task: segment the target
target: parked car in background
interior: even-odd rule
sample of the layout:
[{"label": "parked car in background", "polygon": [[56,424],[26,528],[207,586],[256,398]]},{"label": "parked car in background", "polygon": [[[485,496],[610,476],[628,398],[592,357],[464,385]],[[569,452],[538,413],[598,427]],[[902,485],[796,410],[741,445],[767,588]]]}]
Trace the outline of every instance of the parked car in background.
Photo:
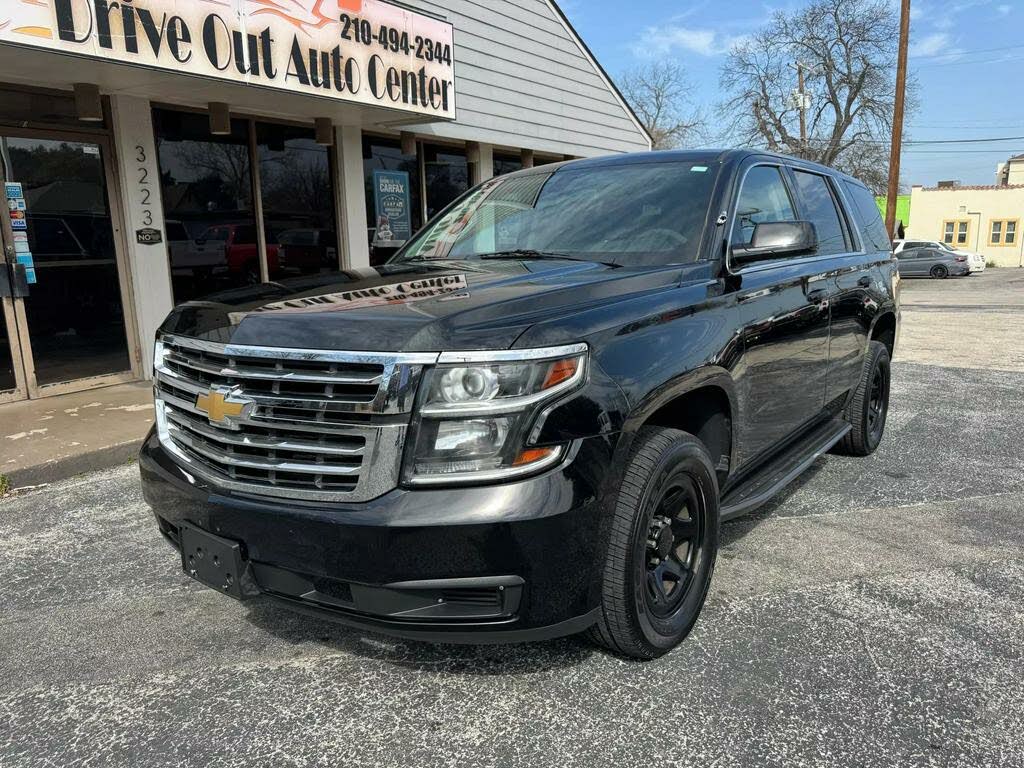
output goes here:
[{"label": "parked car in background", "polygon": [[984,272],[986,268],[986,258],[980,254],[962,250],[957,250],[947,244],[937,241],[907,240],[895,240],[894,245],[894,252],[897,256],[904,250],[927,248],[940,250],[949,253],[967,256],[967,261],[971,274]]},{"label": "parked car in background", "polygon": [[[258,246],[255,226],[251,224],[219,224],[208,228],[196,242],[198,248],[215,252],[227,266],[227,271],[233,274],[242,273],[245,283],[252,285],[260,283],[261,279],[258,257]],[[277,268],[279,247],[268,232],[267,243],[267,260],[270,273],[275,273]]]},{"label": "parked car in background", "polygon": [[227,259],[224,250],[215,243],[200,243],[191,238],[185,225],[181,221],[168,220],[165,225],[166,229],[166,239],[172,274],[176,277],[194,277],[200,279],[207,279],[218,272],[222,273],[227,270]]},{"label": "parked car in background", "polygon": [[921,276],[942,279],[952,276],[965,276],[970,274],[971,270],[967,255],[935,247],[922,247],[918,248],[905,248],[896,253],[900,277]]},{"label": "parked car in background", "polygon": [[339,269],[336,232],[326,229],[302,228],[282,231],[278,237],[278,266],[281,273],[294,274],[309,274],[329,270]]}]

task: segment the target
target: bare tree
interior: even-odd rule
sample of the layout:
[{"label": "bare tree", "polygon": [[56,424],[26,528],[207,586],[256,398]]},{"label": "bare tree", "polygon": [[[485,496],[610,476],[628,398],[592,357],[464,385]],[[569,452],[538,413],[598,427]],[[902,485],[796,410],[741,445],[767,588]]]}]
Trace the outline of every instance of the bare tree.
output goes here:
[{"label": "bare tree", "polygon": [[[722,72],[721,85],[729,99],[720,107],[723,118],[732,118],[732,129],[738,142],[810,159],[854,174],[877,190],[885,189],[888,170],[888,148],[892,130],[898,22],[893,4],[887,0],[817,0],[795,12],[777,11],[768,24],[752,37],[732,49]],[[798,65],[803,68],[807,97],[803,104],[798,96]],[[806,108],[806,140],[800,136],[800,108]]]},{"label": "bare tree", "polygon": [[652,138],[655,149],[669,149],[681,146],[698,138],[702,131],[703,119],[699,112],[691,108],[688,95],[690,89],[684,68],[675,61],[659,61],[629,70],[622,75],[619,83],[623,94]]},{"label": "bare tree", "polygon": [[240,208],[246,208],[251,198],[251,184],[249,151],[246,145],[212,142],[189,142],[173,145],[175,160],[193,182],[203,177],[217,179],[220,183],[220,192],[228,197],[234,205]]}]

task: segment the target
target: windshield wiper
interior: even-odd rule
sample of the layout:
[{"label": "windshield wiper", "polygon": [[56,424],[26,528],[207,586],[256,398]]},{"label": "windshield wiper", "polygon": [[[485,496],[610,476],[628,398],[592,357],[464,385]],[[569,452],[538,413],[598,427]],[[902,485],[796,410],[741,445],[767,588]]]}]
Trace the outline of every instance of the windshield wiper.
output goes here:
[{"label": "windshield wiper", "polygon": [[568,254],[554,251],[541,251],[533,249],[515,249],[484,254],[477,257],[482,260],[513,259],[546,260],[564,260],[577,262],[601,264],[605,266],[616,268],[622,266],[615,263],[602,261],[594,259],[582,258]]}]

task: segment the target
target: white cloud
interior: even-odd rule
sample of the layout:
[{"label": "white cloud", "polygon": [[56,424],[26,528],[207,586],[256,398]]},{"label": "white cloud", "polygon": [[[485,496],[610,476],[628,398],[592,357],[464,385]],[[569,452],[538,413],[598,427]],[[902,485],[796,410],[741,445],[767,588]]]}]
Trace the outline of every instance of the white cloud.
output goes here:
[{"label": "white cloud", "polygon": [[1013,8],[1010,4],[999,4],[996,9],[999,14],[1003,16],[1008,16],[1012,12]]},{"label": "white cloud", "polygon": [[717,56],[728,52],[733,46],[746,40],[746,36],[724,34],[716,30],[704,28],[694,28],[671,24],[660,27],[648,27],[638,41],[632,45],[633,54],[641,58],[658,58],[684,51],[707,57]]},{"label": "white cloud", "polygon": [[951,40],[949,34],[942,32],[938,32],[926,36],[914,41],[910,47],[909,53],[911,57],[921,57],[934,56],[938,54],[951,53]]}]

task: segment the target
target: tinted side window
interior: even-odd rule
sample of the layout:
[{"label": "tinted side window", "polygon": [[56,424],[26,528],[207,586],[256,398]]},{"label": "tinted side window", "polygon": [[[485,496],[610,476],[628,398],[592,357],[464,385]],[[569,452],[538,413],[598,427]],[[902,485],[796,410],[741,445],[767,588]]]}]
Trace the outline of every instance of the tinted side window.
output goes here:
[{"label": "tinted side window", "polygon": [[256,238],[255,227],[250,225],[240,225],[235,232],[234,245],[250,245],[256,243]]},{"label": "tinted side window", "polygon": [[852,202],[854,216],[864,239],[866,249],[880,251],[892,251],[892,245],[877,205],[871,192],[864,187],[846,180],[844,184],[846,192]]},{"label": "tinted side window", "polygon": [[185,241],[189,240],[189,235],[184,225],[179,222],[166,222],[167,234],[167,241],[172,242]]},{"label": "tinted side window", "polygon": [[815,225],[818,238],[817,254],[822,255],[832,255],[849,251],[844,228],[831,191],[826,179],[820,175],[799,171],[794,171],[798,190],[803,206],[804,217]]},{"label": "tinted side window", "polygon": [[788,221],[794,221],[796,218],[788,192],[779,169],[771,166],[756,166],[747,174],[740,194],[732,237],[732,245],[750,245],[756,224]]}]

